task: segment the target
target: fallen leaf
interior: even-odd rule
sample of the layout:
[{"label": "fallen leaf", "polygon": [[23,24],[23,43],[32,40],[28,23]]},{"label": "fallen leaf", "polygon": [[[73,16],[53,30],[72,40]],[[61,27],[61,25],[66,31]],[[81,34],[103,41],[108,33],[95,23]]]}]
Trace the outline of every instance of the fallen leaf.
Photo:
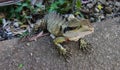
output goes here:
[{"label": "fallen leaf", "polygon": [[103,7],[102,6],[102,5],[98,4],[100,5],[97,6],[100,11]]},{"label": "fallen leaf", "polygon": [[4,13],[0,13],[0,18],[5,18],[5,14]]},{"label": "fallen leaf", "polygon": [[23,68],[24,65],[23,64],[19,64],[18,67],[19,68]]}]

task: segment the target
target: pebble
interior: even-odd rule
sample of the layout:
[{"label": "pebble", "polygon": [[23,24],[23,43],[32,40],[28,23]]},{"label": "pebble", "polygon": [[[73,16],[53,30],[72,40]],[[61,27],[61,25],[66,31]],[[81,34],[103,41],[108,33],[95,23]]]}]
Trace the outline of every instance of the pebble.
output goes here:
[{"label": "pebble", "polygon": [[120,7],[120,2],[115,2],[115,6]]},{"label": "pebble", "polygon": [[88,8],[92,8],[94,4],[92,3],[91,3],[87,4],[87,6]]},{"label": "pebble", "polygon": [[[82,12],[82,14],[86,17],[84,18],[90,19],[91,22],[100,22],[105,19],[107,18],[111,18],[119,16],[120,10],[120,2],[119,1],[105,0],[88,0],[86,1],[90,1],[92,2],[88,2],[84,4],[83,2],[83,5],[80,11]],[[86,11],[88,12],[90,13],[86,13]]]},{"label": "pebble", "polygon": [[30,43],[26,43],[27,46],[30,46]]}]

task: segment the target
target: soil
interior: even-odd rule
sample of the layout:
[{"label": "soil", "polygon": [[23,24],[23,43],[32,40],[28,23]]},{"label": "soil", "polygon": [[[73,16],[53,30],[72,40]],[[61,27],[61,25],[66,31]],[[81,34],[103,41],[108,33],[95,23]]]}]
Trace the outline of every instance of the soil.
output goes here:
[{"label": "soil", "polygon": [[94,33],[87,36],[85,38],[90,44],[91,42],[91,49],[89,53],[85,53],[78,49],[78,43],[76,42],[70,42],[62,44],[65,46],[65,47],[70,49],[72,54],[70,58],[69,57],[69,62],[66,62],[62,56],[58,54],[56,47],[53,43],[51,38],[49,36],[45,36],[40,38],[36,41],[28,42],[19,42],[19,40],[18,39],[14,39],[0,42],[0,70],[120,70],[120,31],[120,21],[119,16],[118,18],[108,19],[108,20],[96,23],[93,23],[94,28],[95,26],[95,31]]}]

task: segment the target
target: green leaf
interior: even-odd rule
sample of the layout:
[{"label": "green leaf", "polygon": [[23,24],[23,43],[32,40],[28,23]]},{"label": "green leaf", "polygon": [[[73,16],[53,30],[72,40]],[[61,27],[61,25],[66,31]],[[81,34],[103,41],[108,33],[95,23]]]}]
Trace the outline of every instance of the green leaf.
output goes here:
[{"label": "green leaf", "polygon": [[23,68],[24,65],[23,64],[19,64],[18,67],[19,68]]},{"label": "green leaf", "polygon": [[57,3],[53,3],[51,6],[51,8],[57,9],[58,8]]},{"label": "green leaf", "polygon": [[23,6],[19,7],[14,11],[17,12],[21,12],[23,8]]},{"label": "green leaf", "polygon": [[40,8],[42,7],[42,4],[41,3],[37,3],[36,6]]},{"label": "green leaf", "polygon": [[23,7],[25,7],[30,6],[26,3],[23,3],[22,6]]},{"label": "green leaf", "polygon": [[23,33],[23,36],[26,36],[30,33],[27,31]]},{"label": "green leaf", "polygon": [[0,24],[2,24],[2,18],[0,18]]},{"label": "green leaf", "polygon": [[80,11],[80,15],[83,19],[84,17],[84,16]]},{"label": "green leaf", "polygon": [[81,0],[77,0],[76,3],[76,8],[79,8],[77,9],[81,8],[82,5]]},{"label": "green leaf", "polygon": [[57,3],[56,1],[56,3],[52,3],[50,8],[49,11],[50,12],[56,10],[58,8]]},{"label": "green leaf", "polygon": [[23,5],[21,4],[23,3],[19,2],[15,5]]},{"label": "green leaf", "polygon": [[30,0],[25,0],[25,3],[30,3],[32,1]]},{"label": "green leaf", "polygon": [[14,13],[15,12],[14,8],[11,8],[10,13]]},{"label": "green leaf", "polygon": [[57,1],[60,3],[58,4],[64,4],[64,2],[66,1],[62,0]]},{"label": "green leaf", "polygon": [[25,16],[26,20],[27,19],[31,18],[31,16]]},{"label": "green leaf", "polygon": [[30,32],[26,31],[19,35],[20,38],[22,38],[28,35],[29,33]]}]

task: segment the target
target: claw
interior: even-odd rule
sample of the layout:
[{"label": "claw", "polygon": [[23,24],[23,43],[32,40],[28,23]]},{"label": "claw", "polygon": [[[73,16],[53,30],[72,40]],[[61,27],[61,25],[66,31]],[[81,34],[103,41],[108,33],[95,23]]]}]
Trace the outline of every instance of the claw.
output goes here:
[{"label": "claw", "polygon": [[61,44],[62,43],[66,41],[66,38],[62,37],[57,37],[56,39],[54,35],[51,35],[51,36],[54,40],[53,41],[55,45],[56,45],[60,54],[60,56],[61,54],[68,63],[68,58],[70,58],[71,54],[71,52],[63,47]]},{"label": "claw", "polygon": [[[72,53],[71,54],[70,50],[63,48],[64,47],[58,47],[59,54],[63,56],[66,62],[69,62],[69,59]],[[60,46],[60,44],[58,45]]]},{"label": "claw", "polygon": [[64,48],[65,49],[61,49],[60,52],[60,53],[64,58],[66,62],[69,62],[69,59],[71,55],[71,52],[68,50]]},{"label": "claw", "polygon": [[73,53],[69,52],[71,51],[62,47],[59,47],[59,50],[60,54],[66,57],[68,57]]},{"label": "claw", "polygon": [[65,49],[60,43],[62,43],[66,41],[66,38],[62,37],[61,37],[54,38],[54,42],[53,40],[54,43],[57,47],[59,51],[60,55],[62,55],[66,60],[69,56],[70,57],[71,54],[69,50]]},{"label": "claw", "polygon": [[64,55],[68,52],[67,51],[65,48],[61,47],[60,50],[60,54]]}]

